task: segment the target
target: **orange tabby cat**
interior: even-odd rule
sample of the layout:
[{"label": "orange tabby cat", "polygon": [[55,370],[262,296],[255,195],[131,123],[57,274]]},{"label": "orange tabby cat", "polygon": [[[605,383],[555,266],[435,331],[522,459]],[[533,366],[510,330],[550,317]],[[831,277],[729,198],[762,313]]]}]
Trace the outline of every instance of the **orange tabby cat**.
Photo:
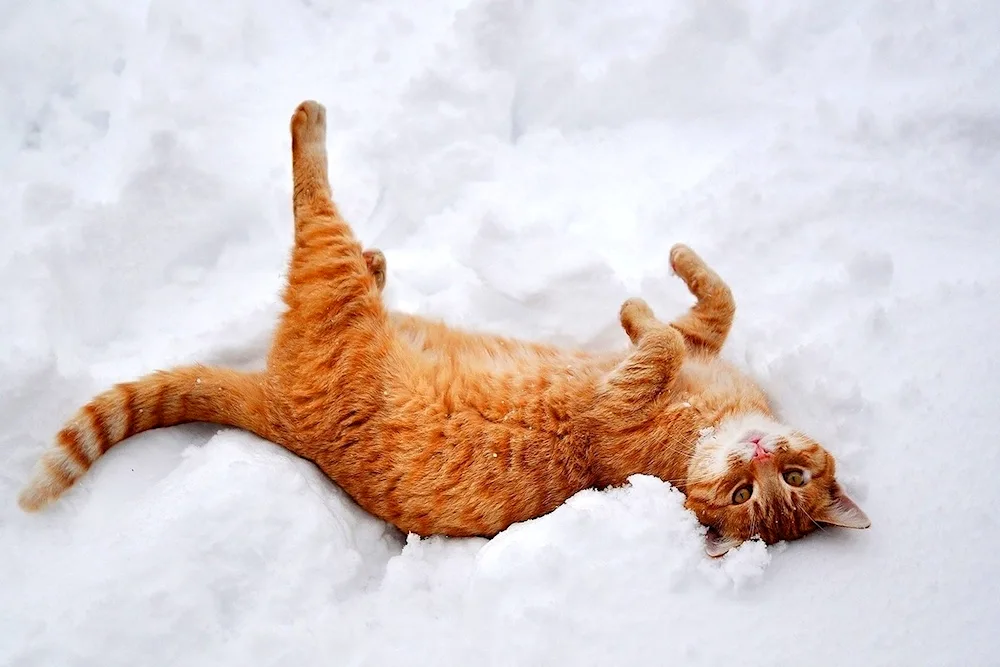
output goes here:
[{"label": "orange tabby cat", "polygon": [[679,244],[670,251],[671,265],[698,301],[687,313],[668,325],[658,321],[643,300],[629,299],[620,309],[620,321],[634,346],[620,354],[594,354],[456,330],[434,321],[388,311],[381,296],[386,262],[379,251],[364,252],[333,203],[327,175],[324,107],[304,101],[291,118],[295,233],[283,314],[263,373],[199,366],[176,368],[115,386],[85,405],[58,435],[56,445],[42,457],[35,477],[18,499],[25,510],[38,510],[62,494],[111,446],[141,431],[192,421],[214,422],[244,428],[312,461],[367,510],[404,530],[424,535],[491,536],[514,523],[548,513],[581,489],[623,484],[630,475],[644,472],[669,481],[686,494],[686,504],[708,528],[707,551],[715,557],[757,534],[767,543],[798,538],[825,524],[865,529],[871,522],[836,483],[834,458],[817,443],[775,419],[762,392],[744,375],[718,358],[736,310],[729,288],[692,250]]}]

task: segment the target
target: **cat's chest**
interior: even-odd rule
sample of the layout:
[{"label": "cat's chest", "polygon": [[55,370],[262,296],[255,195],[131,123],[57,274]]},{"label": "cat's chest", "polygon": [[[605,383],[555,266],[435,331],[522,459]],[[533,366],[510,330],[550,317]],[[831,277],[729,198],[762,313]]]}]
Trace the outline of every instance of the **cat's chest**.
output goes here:
[{"label": "cat's chest", "polygon": [[685,361],[681,371],[681,380],[678,400],[706,410],[715,409],[720,403],[724,403],[748,394],[754,394],[758,391],[750,379],[729,364],[717,358],[705,359],[695,358]]}]

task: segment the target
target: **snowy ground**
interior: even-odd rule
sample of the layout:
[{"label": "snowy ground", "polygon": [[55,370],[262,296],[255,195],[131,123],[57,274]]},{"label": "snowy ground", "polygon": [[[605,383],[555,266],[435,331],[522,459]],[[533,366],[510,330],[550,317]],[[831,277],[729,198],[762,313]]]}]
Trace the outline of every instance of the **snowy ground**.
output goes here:
[{"label": "snowy ground", "polygon": [[[985,2],[644,2],[465,0],[435,3],[151,0],[144,2],[25,0],[0,4],[0,452],[0,664],[5,665],[750,665],[998,665],[998,523],[1000,350],[1000,4]],[[663,315],[687,307],[688,297],[667,268],[666,250],[677,240],[693,245],[731,282],[741,311],[727,353],[769,388],[785,418],[820,437],[839,457],[844,481],[874,520],[869,532],[829,531],[783,547],[748,546],[715,563],[702,556],[697,525],[668,485],[649,477],[608,493],[583,492],[551,515],[512,528],[493,540],[407,539],[359,510],[309,465],[246,433],[198,425],[145,433],[109,454],[62,503],[40,517],[20,514],[14,498],[40,453],[73,410],[111,382],[184,361],[259,366],[278,310],[278,293],[290,243],[288,117],[304,97],[328,106],[332,178],[338,199],[363,241],[387,252],[392,306],[499,331],[597,348],[626,343],[614,320],[621,299],[640,293]]]}]

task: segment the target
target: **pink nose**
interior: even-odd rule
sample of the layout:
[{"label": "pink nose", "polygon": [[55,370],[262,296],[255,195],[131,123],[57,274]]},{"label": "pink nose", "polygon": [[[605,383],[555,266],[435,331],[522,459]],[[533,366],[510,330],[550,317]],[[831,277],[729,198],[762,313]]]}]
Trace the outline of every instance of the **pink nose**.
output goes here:
[{"label": "pink nose", "polygon": [[760,438],[756,438],[751,440],[754,446],[753,459],[756,460],[764,460],[770,457],[771,453],[764,448],[760,443]]}]

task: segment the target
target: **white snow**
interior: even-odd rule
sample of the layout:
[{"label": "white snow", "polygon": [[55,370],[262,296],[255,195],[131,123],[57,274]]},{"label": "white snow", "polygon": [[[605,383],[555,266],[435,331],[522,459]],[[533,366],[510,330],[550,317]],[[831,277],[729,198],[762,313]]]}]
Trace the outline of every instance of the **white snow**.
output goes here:
[{"label": "white snow", "polygon": [[[0,664],[7,665],[786,665],[987,665],[997,661],[1000,335],[1000,5],[989,2],[636,2],[479,0],[398,3],[345,1],[43,0],[0,4],[0,452]],[[74,409],[111,383],[180,362],[260,366],[275,319],[291,235],[288,118],[306,97],[327,105],[332,178],[337,198],[363,241],[386,251],[391,305],[487,329],[594,348],[625,345],[615,314],[623,298],[640,294],[664,317],[689,305],[682,283],[669,272],[667,249],[678,240],[692,245],[733,285],[740,313],[726,353],[770,390],[784,418],[824,441],[838,457],[843,481],[874,521],[869,531],[830,530],[788,545],[747,544],[718,562],[704,558],[698,525],[669,485],[645,476],[618,490],[582,492],[549,516],[512,527],[491,541],[406,538],[360,510],[310,465],[246,433],[198,424],[142,434],[108,454],[51,512],[26,517],[14,503],[37,458]]]}]

